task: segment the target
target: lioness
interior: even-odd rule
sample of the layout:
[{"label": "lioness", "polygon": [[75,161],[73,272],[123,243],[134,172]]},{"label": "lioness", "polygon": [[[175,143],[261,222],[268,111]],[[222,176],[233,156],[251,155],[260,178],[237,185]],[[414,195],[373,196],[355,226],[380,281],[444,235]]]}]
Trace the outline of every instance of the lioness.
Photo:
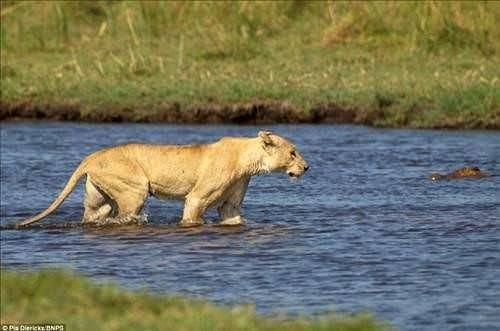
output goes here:
[{"label": "lioness", "polygon": [[260,131],[257,138],[247,138],[225,137],[212,144],[179,146],[173,145],[130,144],[104,149],[91,154],[81,162],[56,200],[44,211],[20,223],[19,226],[26,226],[42,219],[54,211],[72,191],[81,177],[86,174],[84,210],[82,222],[103,222],[109,217],[135,216],[139,214],[149,194],[161,198],[184,199],[185,203],[181,226],[192,226],[204,224],[203,215],[207,208],[217,205],[222,225],[237,225],[246,223],[240,213],[240,207],[251,177],[263,173],[277,171],[285,171],[290,177],[299,177],[310,167],[290,141],[268,131]]}]

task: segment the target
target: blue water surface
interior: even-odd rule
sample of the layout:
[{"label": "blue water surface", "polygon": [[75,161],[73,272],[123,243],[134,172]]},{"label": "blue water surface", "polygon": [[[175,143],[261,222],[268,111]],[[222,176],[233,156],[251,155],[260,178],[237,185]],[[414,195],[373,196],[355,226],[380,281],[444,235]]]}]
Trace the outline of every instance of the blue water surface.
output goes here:
[{"label": "blue water surface", "polygon": [[[145,211],[149,221],[148,225],[93,229],[58,225],[78,224],[82,216],[83,184],[79,186],[60,208],[38,226],[27,230],[2,229],[1,234],[1,268],[28,270],[44,267],[70,268],[99,280],[112,280],[128,288],[147,288],[155,292],[184,294],[206,298],[221,304],[253,303],[259,313],[272,315],[291,314],[318,315],[327,312],[369,312],[403,330],[500,330],[500,176],[479,179],[432,182],[426,178],[430,172],[448,172],[469,164],[499,175],[500,133],[491,131],[446,131],[378,129],[354,126],[300,125],[266,127],[293,140],[312,167],[300,181],[294,183],[283,174],[263,175],[252,180],[244,204],[244,215],[250,221],[246,227],[224,228],[213,226],[217,213],[209,211],[206,227],[182,230],[175,225],[182,215],[182,203],[150,199]],[[77,165],[88,154],[103,147],[133,141],[172,144],[212,142],[223,136],[255,136],[262,127],[244,126],[192,126],[125,124],[28,123],[1,123],[1,224],[5,226],[45,209],[58,194]]]}]

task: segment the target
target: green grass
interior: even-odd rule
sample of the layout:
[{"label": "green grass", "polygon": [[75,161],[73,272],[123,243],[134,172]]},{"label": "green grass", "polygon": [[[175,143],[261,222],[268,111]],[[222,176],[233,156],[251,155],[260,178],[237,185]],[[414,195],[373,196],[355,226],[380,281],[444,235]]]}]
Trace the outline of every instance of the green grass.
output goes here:
[{"label": "green grass", "polygon": [[388,330],[389,327],[373,320],[369,315],[363,314],[355,316],[327,316],[313,320],[304,317],[284,320],[277,320],[256,315],[251,306],[221,307],[199,300],[188,299],[176,296],[162,296],[149,294],[145,291],[136,292],[126,291],[109,284],[96,285],[86,278],[56,270],[44,270],[36,272],[25,273],[1,270],[1,323],[65,323],[67,330],[175,330],[179,331],[212,330],[222,331],[227,330],[270,330],[317,330],[361,331],[378,330]]},{"label": "green grass", "polygon": [[1,51],[2,75],[2,100],[6,102],[29,101],[36,103],[76,103],[82,113],[105,112],[115,108],[137,109],[146,115],[165,104],[178,103],[184,111],[193,105],[220,104],[261,100],[287,101],[306,113],[316,104],[329,102],[379,114],[374,124],[382,126],[436,127],[442,126],[472,128],[500,127],[500,24],[500,2],[229,2],[32,2],[2,1]]}]

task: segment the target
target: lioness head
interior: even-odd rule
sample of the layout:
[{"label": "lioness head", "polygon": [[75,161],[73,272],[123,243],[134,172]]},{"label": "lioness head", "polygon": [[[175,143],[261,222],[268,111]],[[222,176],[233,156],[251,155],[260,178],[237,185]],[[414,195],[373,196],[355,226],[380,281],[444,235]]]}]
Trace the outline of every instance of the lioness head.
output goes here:
[{"label": "lioness head", "polygon": [[284,171],[291,177],[300,177],[309,167],[307,163],[292,143],[286,139],[268,131],[261,131],[258,135],[260,139],[262,148],[265,152],[263,162],[267,171]]}]

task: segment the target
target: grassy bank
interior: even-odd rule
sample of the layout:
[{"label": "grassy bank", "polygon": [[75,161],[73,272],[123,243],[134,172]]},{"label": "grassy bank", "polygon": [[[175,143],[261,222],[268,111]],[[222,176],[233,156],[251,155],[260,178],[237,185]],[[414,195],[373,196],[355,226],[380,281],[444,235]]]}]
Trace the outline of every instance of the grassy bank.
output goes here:
[{"label": "grassy bank", "polygon": [[178,297],[158,296],[142,292],[124,291],[112,285],[95,285],[87,279],[59,271],[42,271],[31,273],[23,273],[8,271],[1,271],[1,323],[65,323],[67,330],[190,330],[265,330],[353,330],[386,330],[389,329],[365,315],[338,317],[327,317],[315,320],[300,318],[282,321],[257,316],[251,307],[221,308],[206,302]]},{"label": "grassy bank", "polygon": [[[244,122],[253,113],[244,109],[256,108],[262,118],[269,112],[274,112],[268,121],[299,122],[344,121],[380,126],[487,128],[500,128],[500,24],[500,2],[237,2],[32,2],[2,1],[1,52],[2,73],[1,118],[6,119],[12,116],[93,120],[166,121],[221,121]],[[231,119],[231,111],[241,114]]]}]

